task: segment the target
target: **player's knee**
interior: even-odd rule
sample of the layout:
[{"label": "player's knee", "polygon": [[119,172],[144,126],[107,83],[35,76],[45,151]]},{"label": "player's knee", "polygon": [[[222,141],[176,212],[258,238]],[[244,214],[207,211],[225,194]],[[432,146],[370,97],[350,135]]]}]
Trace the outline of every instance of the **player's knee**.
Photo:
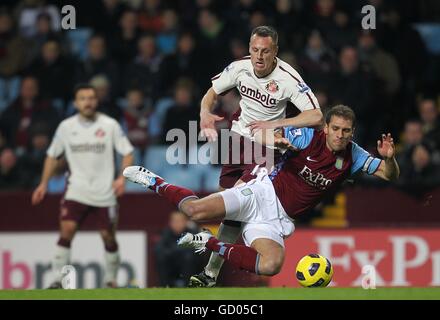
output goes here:
[{"label": "player's knee", "polygon": [[111,244],[116,242],[115,236],[114,233],[106,231],[105,232],[101,232],[101,236],[105,244]]},{"label": "player's knee", "polygon": [[204,214],[202,211],[203,208],[199,205],[192,201],[185,204],[184,210],[187,215],[188,215],[190,219],[197,222],[204,219]]},{"label": "player's knee", "polygon": [[281,271],[282,263],[279,259],[269,259],[260,264],[259,269],[259,273],[264,275],[271,276],[278,274]]},{"label": "player's knee", "polygon": [[62,227],[60,232],[61,236],[61,238],[71,241],[72,241],[75,234],[76,230],[75,228],[66,227]]}]

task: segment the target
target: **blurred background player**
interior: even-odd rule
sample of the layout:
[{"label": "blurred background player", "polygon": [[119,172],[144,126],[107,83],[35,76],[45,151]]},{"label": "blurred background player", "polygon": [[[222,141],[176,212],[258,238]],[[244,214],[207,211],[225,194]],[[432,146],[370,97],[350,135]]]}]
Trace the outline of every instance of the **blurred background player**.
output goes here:
[{"label": "blurred background player", "polygon": [[155,254],[157,269],[159,275],[160,285],[164,287],[186,287],[190,276],[202,266],[202,261],[201,256],[194,255],[190,248],[182,248],[177,245],[177,241],[184,233],[188,232],[195,233],[199,232],[197,225],[193,222],[183,213],[179,211],[173,211],[169,218],[168,227],[163,230],[159,241],[155,247]]},{"label": "blurred background player", "polygon": [[96,111],[98,103],[95,88],[89,85],[81,84],[74,89],[74,104],[78,113],[62,121],[58,127],[47,153],[40,183],[32,195],[32,204],[36,205],[43,200],[47,192],[48,181],[55,174],[57,167],[57,159],[64,155],[67,161],[70,173],[66,192],[61,202],[60,215],[60,234],[53,262],[54,281],[49,288],[61,288],[61,269],[66,265],[70,264],[71,250],[71,242],[84,219],[90,216],[94,217],[105,245],[105,273],[104,282],[107,287],[116,287],[116,277],[120,262],[118,247],[115,235],[118,213],[117,197],[123,195],[125,184],[122,174],[115,179],[115,170],[114,149],[122,156],[121,171],[133,162],[133,148],[123,132],[118,122],[108,116]]},{"label": "blurred background player", "polygon": [[[231,133],[240,143],[240,162],[238,163],[231,159],[232,151],[231,143],[229,147],[229,162],[223,165],[219,182],[221,190],[229,188],[241,183],[240,177],[250,173],[257,163],[262,164],[253,154],[251,163],[244,163],[244,140],[254,141],[253,132],[259,129],[274,129],[287,126],[304,127],[313,127],[322,125],[323,117],[317,99],[298,73],[294,68],[277,57],[278,49],[278,35],[275,29],[269,26],[259,26],[252,31],[249,46],[250,55],[231,63],[223,72],[212,78],[212,86],[206,93],[201,102],[200,120],[201,134],[207,137],[209,141],[214,141],[218,138],[214,123],[224,119],[212,113],[219,95],[223,95],[236,87],[241,95],[239,115],[232,123]],[[213,253],[208,264],[202,273],[191,277],[189,287],[210,287],[215,285],[223,260]],[[241,222],[226,220],[220,225],[218,236],[221,241],[234,243],[240,234]],[[288,102],[294,105],[301,113],[293,118],[286,118],[286,107]],[[263,156],[270,158],[274,153],[263,149]],[[274,164],[274,159],[270,160],[265,164],[270,168],[270,163]]]},{"label": "blurred background player", "polygon": [[177,243],[184,247],[190,247],[199,253],[208,249],[218,253],[222,258],[238,268],[261,275],[273,276],[280,272],[285,256],[284,240],[294,232],[294,219],[319,203],[324,196],[338,187],[349,177],[361,171],[387,181],[396,180],[399,176],[399,167],[395,158],[395,149],[392,134],[382,135],[382,139],[377,141],[377,150],[382,159],[373,157],[369,153],[352,141],[356,120],[354,112],[347,106],[337,105],[326,114],[326,125],[323,130],[289,127],[285,128],[283,136],[278,133],[275,140],[273,133],[261,140],[264,144],[277,145],[285,149],[282,159],[271,173],[264,168],[259,168],[258,173],[251,175],[255,178],[249,182],[200,199],[191,190],[169,184],[162,178],[142,167],[134,166],[126,168],[123,174],[129,180],[147,187],[166,198],[194,221],[203,221],[219,219],[229,219],[244,222],[242,234],[245,245],[228,243],[217,239],[210,232],[204,231],[197,234],[186,233]]}]

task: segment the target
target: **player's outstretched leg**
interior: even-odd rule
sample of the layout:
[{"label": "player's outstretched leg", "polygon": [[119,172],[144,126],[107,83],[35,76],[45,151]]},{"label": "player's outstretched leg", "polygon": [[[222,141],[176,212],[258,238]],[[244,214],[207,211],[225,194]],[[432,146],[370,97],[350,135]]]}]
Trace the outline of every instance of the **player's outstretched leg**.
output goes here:
[{"label": "player's outstretched leg", "polygon": [[[225,260],[216,252],[212,252],[210,256],[209,260],[207,264],[202,271],[198,274],[191,276],[189,282],[189,287],[214,287],[223,264]],[[224,220],[220,225],[217,235],[218,240],[222,242],[229,243],[235,243],[241,233],[241,222],[237,221],[228,220]]]},{"label": "player's outstretched leg", "polygon": [[188,189],[181,187],[169,184],[161,177],[157,175],[145,168],[140,166],[130,166],[124,169],[123,174],[126,179],[132,182],[142,185],[147,188],[163,196],[172,203],[180,209],[181,204],[186,200],[191,199],[198,199],[194,192]]},{"label": "player's outstretched leg", "polygon": [[193,248],[197,253],[201,253],[208,249],[219,254],[219,256],[241,270],[245,270],[253,273],[260,274],[258,269],[260,257],[259,253],[254,248],[243,245],[235,244],[230,244],[222,242],[216,239],[209,231],[205,230],[197,234],[185,233],[178,241],[178,246]]}]

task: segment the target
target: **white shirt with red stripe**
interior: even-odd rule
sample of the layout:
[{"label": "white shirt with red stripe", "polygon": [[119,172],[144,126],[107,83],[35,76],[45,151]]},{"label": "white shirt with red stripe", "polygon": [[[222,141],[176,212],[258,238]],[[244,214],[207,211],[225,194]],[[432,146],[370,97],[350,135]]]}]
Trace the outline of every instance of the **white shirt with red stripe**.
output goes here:
[{"label": "white shirt with red stripe", "polygon": [[127,138],[121,127],[117,121],[102,113],[97,113],[95,121],[85,121],[77,114],[62,121],[59,125],[50,146],[47,151],[47,155],[54,158],[57,158],[64,154],[69,166],[70,175],[69,175],[66,193],[64,198],[68,200],[73,200],[88,205],[100,207],[107,207],[116,205],[116,198],[112,185],[115,175],[115,165],[114,150],[123,156],[127,155],[133,152],[133,147]]},{"label": "white shirt with red stripe", "polygon": [[267,77],[260,78],[255,75],[250,56],[247,56],[239,60],[233,62],[229,65],[219,74],[212,78],[212,86],[217,95],[221,95],[234,88],[237,88],[241,96],[240,104],[241,112],[238,121],[233,121],[231,130],[243,136],[253,139],[250,131],[247,126],[250,122],[258,120],[263,121],[269,121],[283,119],[285,118],[287,101],[291,101],[301,112],[314,109],[319,108],[319,104],[315,96],[309,87],[305,83],[297,71],[288,64],[280,59],[276,58],[277,64],[274,70]]}]

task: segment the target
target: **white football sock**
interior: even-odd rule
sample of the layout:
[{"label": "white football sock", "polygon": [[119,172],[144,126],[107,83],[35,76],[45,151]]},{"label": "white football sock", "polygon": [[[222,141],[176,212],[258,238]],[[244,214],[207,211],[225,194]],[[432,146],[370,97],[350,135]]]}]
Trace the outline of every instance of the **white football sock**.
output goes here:
[{"label": "white football sock", "polygon": [[[217,239],[220,241],[227,243],[235,243],[241,233],[241,226],[236,226],[226,225],[222,222],[218,230]],[[208,263],[205,268],[205,272],[207,275],[216,279],[225,260],[221,257],[216,252],[212,252],[209,259]]]},{"label": "white football sock", "polygon": [[105,268],[104,283],[106,284],[110,282],[115,283],[116,283],[117,275],[118,270],[120,265],[120,258],[119,251],[111,252],[105,251]]},{"label": "white football sock", "polygon": [[52,264],[53,277],[55,282],[61,282],[63,276],[61,272],[63,267],[70,264],[71,253],[71,249],[63,246],[57,245],[55,255],[53,259]]}]

